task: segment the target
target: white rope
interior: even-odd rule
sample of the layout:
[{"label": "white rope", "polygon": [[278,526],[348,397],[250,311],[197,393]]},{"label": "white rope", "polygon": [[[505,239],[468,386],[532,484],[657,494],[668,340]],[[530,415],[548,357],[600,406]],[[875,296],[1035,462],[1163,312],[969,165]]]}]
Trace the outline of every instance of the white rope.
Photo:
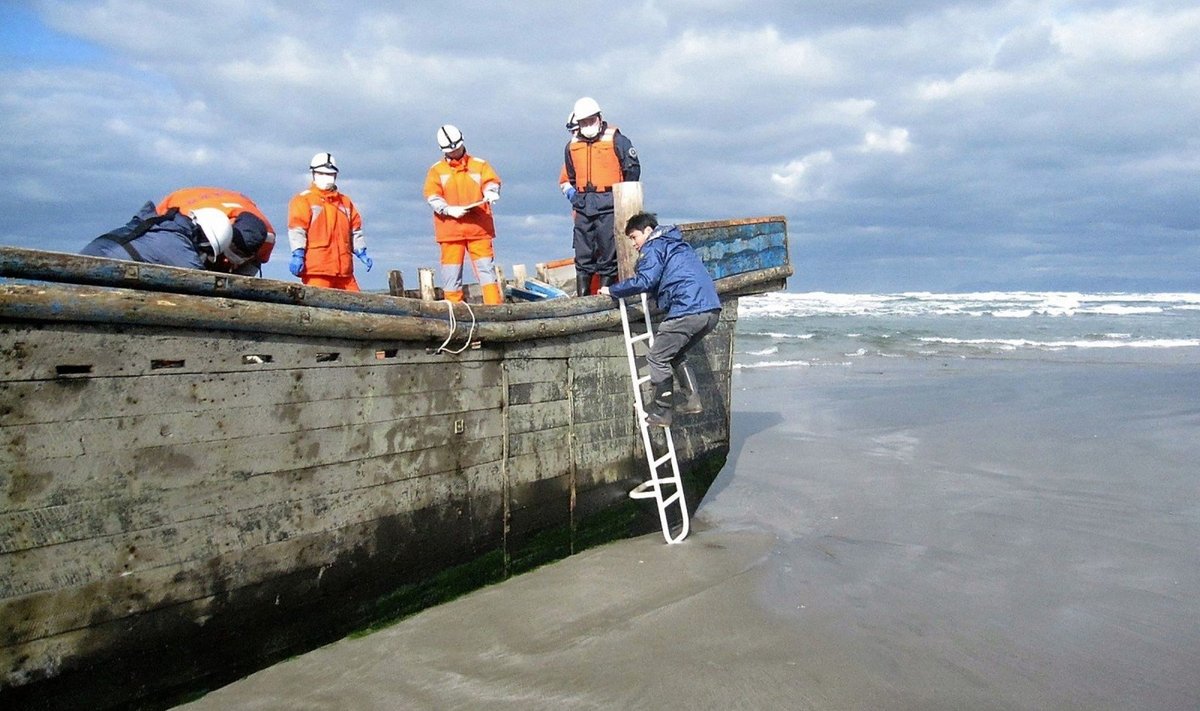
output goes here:
[{"label": "white rope", "polygon": [[439,354],[443,352],[453,354],[459,354],[466,350],[473,343],[473,335],[476,325],[476,317],[469,303],[465,301],[462,302],[467,309],[471,316],[471,323],[464,346],[456,350],[450,350],[446,348],[447,344],[451,341],[457,327],[456,317],[454,311],[454,302],[446,300],[449,312],[449,332],[446,339],[438,348],[435,353]]}]

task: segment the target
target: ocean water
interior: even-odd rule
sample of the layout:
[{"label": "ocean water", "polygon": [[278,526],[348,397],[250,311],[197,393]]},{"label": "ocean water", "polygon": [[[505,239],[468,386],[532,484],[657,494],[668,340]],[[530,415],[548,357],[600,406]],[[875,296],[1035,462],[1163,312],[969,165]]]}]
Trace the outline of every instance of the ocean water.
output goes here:
[{"label": "ocean water", "polygon": [[1044,360],[1154,362],[1200,362],[1200,293],[1110,293],[1034,292],[851,294],[814,292],[810,293],[774,293],[740,300],[735,367],[741,369],[777,367],[832,366],[850,367],[873,358],[1018,358]]}]

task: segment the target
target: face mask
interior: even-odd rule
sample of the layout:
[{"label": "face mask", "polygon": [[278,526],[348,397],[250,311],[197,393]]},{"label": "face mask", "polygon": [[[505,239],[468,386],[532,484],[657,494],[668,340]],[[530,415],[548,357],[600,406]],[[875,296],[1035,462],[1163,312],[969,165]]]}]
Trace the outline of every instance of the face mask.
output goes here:
[{"label": "face mask", "polygon": [[316,187],[322,190],[331,190],[335,185],[336,175],[313,172],[313,182]]},{"label": "face mask", "polygon": [[579,133],[586,138],[594,138],[599,135],[601,122],[597,121],[587,125],[581,125],[579,128]]}]

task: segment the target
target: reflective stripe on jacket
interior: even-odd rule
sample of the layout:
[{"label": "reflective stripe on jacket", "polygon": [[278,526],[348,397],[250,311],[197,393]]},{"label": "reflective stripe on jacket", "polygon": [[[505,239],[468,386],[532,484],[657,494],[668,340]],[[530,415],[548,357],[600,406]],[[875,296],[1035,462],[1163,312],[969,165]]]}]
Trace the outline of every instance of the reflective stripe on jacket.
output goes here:
[{"label": "reflective stripe on jacket", "polygon": [[365,249],[361,217],[350,198],[336,190],[322,191],[314,185],[294,196],[288,206],[288,234],[290,249],[306,249],[304,273],[310,275],[348,277],[353,275],[353,252]]},{"label": "reflective stripe on jacket", "polygon": [[268,231],[267,238],[256,254],[257,261],[264,264],[268,261],[275,242],[275,232],[270,222],[256,204],[245,195],[232,190],[215,187],[193,187],[181,189],[171,193],[162,199],[156,207],[159,214],[165,214],[167,210],[173,207],[178,208],[181,214],[188,215],[197,208],[210,207],[218,209],[225,213],[232,222],[240,213],[249,212],[262,220]]},{"label": "reflective stripe on jacket", "polygon": [[468,211],[462,218],[456,219],[440,214],[439,210],[447,205],[460,206],[472,204],[483,200],[485,190],[491,187],[497,191],[501,182],[498,175],[487,161],[465,154],[460,159],[452,161],[444,159],[432,165],[428,171],[424,186],[424,198],[435,210],[433,219],[435,238],[438,242],[492,238],[496,236],[491,204],[486,202]]}]

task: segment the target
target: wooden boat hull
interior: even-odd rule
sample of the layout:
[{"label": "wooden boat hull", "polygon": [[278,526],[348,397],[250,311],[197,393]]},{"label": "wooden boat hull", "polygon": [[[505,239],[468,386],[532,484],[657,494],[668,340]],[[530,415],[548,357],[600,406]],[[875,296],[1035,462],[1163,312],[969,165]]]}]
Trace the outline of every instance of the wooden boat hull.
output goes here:
[{"label": "wooden boat hull", "polygon": [[[88,708],[159,703],[181,690],[220,685],[263,665],[597,543],[657,527],[653,505],[630,501],[626,493],[646,477],[617,312],[605,297],[452,312],[445,306],[369,295],[354,311],[327,304],[346,296],[315,289],[297,299],[294,285],[250,279],[257,301],[239,297],[240,278],[225,277],[223,298],[192,288],[215,283],[211,275],[189,273],[175,282],[159,268],[116,263],[138,276],[109,285],[79,276],[110,261],[1,251],[2,273],[38,280],[0,284],[0,699],[31,708]],[[777,287],[791,270],[785,263],[725,278],[723,320],[692,357],[706,410],[680,417],[673,431],[693,508],[718,472],[729,449],[729,405],[737,294]],[[482,346],[457,353],[433,352],[448,337],[456,349],[480,338]],[[55,284],[29,264],[40,260],[69,284]]]}]

